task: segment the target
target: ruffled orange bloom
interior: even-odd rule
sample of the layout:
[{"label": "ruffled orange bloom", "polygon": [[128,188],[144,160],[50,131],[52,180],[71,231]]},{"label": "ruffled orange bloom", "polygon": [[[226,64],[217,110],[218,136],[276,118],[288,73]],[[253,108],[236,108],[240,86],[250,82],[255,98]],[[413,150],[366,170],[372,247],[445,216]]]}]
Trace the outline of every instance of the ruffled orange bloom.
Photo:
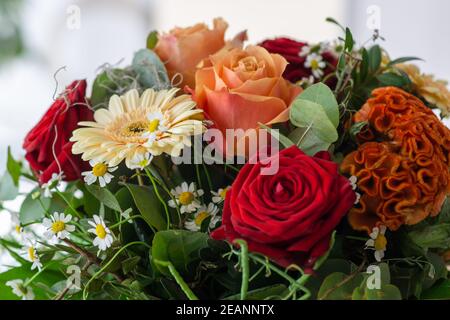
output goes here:
[{"label": "ruffled orange bloom", "polygon": [[449,170],[450,156],[450,132],[428,107],[418,98],[398,88],[392,87],[384,87],[373,91],[372,96],[354,117],[355,122],[367,121],[368,125],[358,136],[361,144],[357,150],[347,155],[340,168],[343,172],[357,177],[357,184],[362,193],[359,205],[351,210],[348,217],[353,229],[371,232],[372,228],[381,224],[385,225],[391,230],[397,230],[402,224],[413,225],[418,223],[429,216],[434,216],[438,214],[446,197],[450,192],[450,174]]}]

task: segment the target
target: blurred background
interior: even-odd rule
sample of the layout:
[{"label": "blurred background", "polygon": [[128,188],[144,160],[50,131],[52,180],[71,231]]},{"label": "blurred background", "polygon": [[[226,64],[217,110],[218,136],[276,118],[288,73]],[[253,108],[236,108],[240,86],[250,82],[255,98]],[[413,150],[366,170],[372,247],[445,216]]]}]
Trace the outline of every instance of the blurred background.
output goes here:
[{"label": "blurred background", "polygon": [[[340,29],[325,21],[326,17],[333,17],[341,23],[350,27],[358,43],[363,43],[371,37],[374,28],[379,28],[384,40],[382,44],[394,58],[400,56],[417,56],[425,59],[420,64],[423,71],[436,74],[439,78],[450,79],[450,60],[447,55],[450,50],[450,20],[446,17],[450,9],[450,1],[434,0],[267,0],[56,0],[51,1],[25,0],[0,0],[0,112],[0,169],[5,167],[7,145],[11,146],[15,157],[23,156],[22,141],[29,129],[33,127],[51,104],[55,90],[60,91],[74,79],[86,78],[91,84],[98,69],[104,63],[128,65],[135,51],[145,46],[146,37],[151,30],[167,31],[175,26],[188,26],[198,22],[211,23],[214,17],[222,16],[230,25],[227,34],[228,39],[241,30],[248,29],[249,43],[256,43],[264,39],[282,35],[313,42],[330,40],[340,35]],[[10,230],[9,215],[0,213],[0,237]]]}]

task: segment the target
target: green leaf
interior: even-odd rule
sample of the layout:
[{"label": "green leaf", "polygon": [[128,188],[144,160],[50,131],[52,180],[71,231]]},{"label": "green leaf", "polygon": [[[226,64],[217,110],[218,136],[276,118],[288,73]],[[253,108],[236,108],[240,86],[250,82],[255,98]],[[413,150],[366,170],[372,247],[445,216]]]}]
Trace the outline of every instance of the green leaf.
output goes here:
[{"label": "green leaf", "polygon": [[0,201],[4,201],[13,200],[17,197],[18,193],[18,188],[15,184],[13,179],[7,170],[2,177],[0,179]]},{"label": "green leaf", "polygon": [[450,223],[445,223],[441,224],[427,226],[419,230],[410,231],[409,235],[413,242],[422,248],[426,250],[430,248],[436,248],[445,249],[450,248]]},{"label": "green leaf", "polygon": [[168,89],[170,86],[170,81],[168,77],[167,72],[164,65],[161,61],[159,57],[151,50],[147,49],[140,49],[135,55],[133,59],[132,66],[133,70],[137,73],[139,83],[145,88],[153,88],[156,90]]},{"label": "green leaf", "polygon": [[345,30],[344,28],[338,21],[331,17],[327,17],[326,19],[326,23],[327,22],[334,24],[340,28],[344,31]]},{"label": "green leaf", "polygon": [[390,61],[387,65],[387,67],[390,67],[395,65],[398,64],[410,61],[417,60],[423,61],[423,59],[416,57],[410,56],[406,56],[408,57],[401,57]]},{"label": "green leaf", "polygon": [[47,198],[33,199],[32,195],[33,195],[34,191],[27,195],[20,208],[19,215],[20,222],[23,224],[31,223],[31,222],[43,219],[47,211],[49,211],[51,203],[51,199]]},{"label": "green leaf", "polygon": [[273,129],[261,123],[259,123],[259,126],[262,128],[266,130],[277,140],[286,148],[287,148],[295,144],[295,143],[285,136],[278,131],[276,131]]},{"label": "green leaf", "polygon": [[366,298],[366,300],[401,300],[402,298],[400,290],[395,286],[390,284],[382,284],[380,289],[370,289],[366,288],[365,294]]},{"label": "green leaf", "polygon": [[371,73],[375,73],[379,68],[381,64],[382,59],[382,55],[381,48],[377,45],[375,45],[371,47],[368,52],[369,60],[369,70]]},{"label": "green leaf", "polygon": [[368,125],[368,123],[367,121],[363,121],[361,122],[357,122],[353,124],[349,130],[350,136],[355,142],[356,140],[356,138],[359,133],[362,129]]},{"label": "green leaf", "polygon": [[365,81],[365,80],[367,77],[369,70],[369,58],[367,50],[363,47],[361,50],[361,54],[362,60],[360,67],[360,78],[361,82]]},{"label": "green leaf", "polygon": [[19,183],[19,181],[21,174],[21,170],[22,166],[21,163],[15,160],[12,155],[10,146],[8,146],[7,153],[7,169],[13,180],[15,186],[17,187]]},{"label": "green leaf", "polygon": [[167,228],[167,222],[163,214],[163,210],[162,205],[158,199],[152,187],[133,185],[135,184],[124,184],[128,189],[132,196],[135,203],[141,214],[147,223],[158,230],[163,230]]},{"label": "green leaf", "polygon": [[[168,230],[166,231],[161,231],[156,233],[152,244],[152,252],[151,250],[152,259],[171,262],[178,272],[183,275],[191,275],[193,270],[189,265],[196,263],[200,258],[199,254],[200,250],[207,247],[209,237],[205,233],[197,232],[192,232],[184,230]],[[156,268],[163,274],[170,276],[171,274],[167,268],[156,264]]]},{"label": "green leaf", "polygon": [[410,82],[401,75],[391,72],[387,72],[389,73],[384,73],[376,77],[382,86],[390,86],[403,87],[405,86]]},{"label": "green leaf", "polygon": [[141,259],[142,258],[138,256],[135,256],[131,257],[122,261],[121,263],[122,265],[122,269],[124,274],[127,274],[137,266]]},{"label": "green leaf", "polygon": [[337,128],[339,124],[339,109],[338,104],[334,95],[332,91],[328,86],[320,82],[313,85],[304,90],[297,98],[310,101],[318,104],[322,106],[330,121],[331,121],[335,128]]},{"label": "green leaf", "polygon": [[298,98],[293,102],[290,111],[290,119],[293,124],[301,128],[309,128],[315,136],[323,142],[332,143],[338,139],[338,134],[336,129],[332,122],[329,119],[327,114],[322,106],[314,102]]},{"label": "green leaf", "polygon": [[335,300],[348,300],[352,299],[352,295],[355,288],[359,287],[364,278],[363,274],[352,275],[350,276],[340,272],[335,272],[326,277],[321,286],[318,293],[318,299]]},{"label": "green leaf", "polygon": [[295,143],[301,150],[307,154],[312,156],[321,151],[327,151],[330,147],[331,143],[322,141],[321,139],[316,136],[310,128],[296,128],[289,134],[289,139],[295,142]]},{"label": "green leaf", "polygon": [[450,223],[450,199],[448,196],[441,208],[441,210],[438,216],[438,223]]},{"label": "green leaf", "polygon": [[115,68],[117,69],[109,69],[104,71],[97,76],[94,81],[90,100],[91,104],[94,109],[103,108],[107,108],[109,101],[110,97],[115,94],[121,94],[122,92],[118,87],[125,88],[129,88],[133,81],[132,76],[128,71],[121,69]]},{"label": "green leaf", "polygon": [[438,300],[436,299],[443,300],[450,300],[450,279],[444,279],[440,281],[430,289],[426,290],[422,293],[421,298],[422,299],[431,300],[429,299]]},{"label": "green leaf", "polygon": [[351,51],[352,51],[354,44],[353,36],[349,28],[347,27],[345,31],[345,40],[344,49],[345,49],[350,52]]},{"label": "green leaf", "polygon": [[91,185],[86,185],[86,188],[93,196],[107,207],[116,211],[121,212],[122,212],[122,210],[119,203],[115,197],[107,188],[103,188],[97,185],[93,184]]},{"label": "green leaf", "polygon": [[146,45],[147,49],[153,49],[156,47],[158,40],[158,32],[156,31],[151,31],[147,37]]}]

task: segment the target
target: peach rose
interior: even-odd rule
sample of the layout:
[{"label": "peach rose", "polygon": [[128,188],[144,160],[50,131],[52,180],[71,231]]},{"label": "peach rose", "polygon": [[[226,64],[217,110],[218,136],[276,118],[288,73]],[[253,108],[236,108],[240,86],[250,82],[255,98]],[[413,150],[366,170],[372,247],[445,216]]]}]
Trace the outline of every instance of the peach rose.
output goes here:
[{"label": "peach rose", "polygon": [[194,83],[196,67],[203,59],[223,48],[225,44],[224,35],[228,25],[222,18],[216,18],[213,22],[213,29],[209,29],[207,25],[202,23],[197,24],[191,27],[183,28],[176,27],[168,33],[159,35],[159,40],[154,50],[163,62],[164,62],[170,78],[173,78],[177,74],[182,75],[182,82],[180,86],[182,88],[186,85],[193,87]]},{"label": "peach rose", "polygon": [[[282,76],[288,62],[279,54],[271,54],[261,46],[249,46],[244,49],[237,48],[226,50],[222,50],[210,57],[209,63],[196,72],[194,99],[200,108],[204,109],[206,116],[214,122],[214,126],[225,135],[227,129],[241,129],[246,130],[259,128],[259,122],[268,125],[285,122],[289,119],[289,106],[302,89],[285,80]],[[224,146],[225,150],[236,150],[236,145],[231,147],[228,140],[228,145]]]}]

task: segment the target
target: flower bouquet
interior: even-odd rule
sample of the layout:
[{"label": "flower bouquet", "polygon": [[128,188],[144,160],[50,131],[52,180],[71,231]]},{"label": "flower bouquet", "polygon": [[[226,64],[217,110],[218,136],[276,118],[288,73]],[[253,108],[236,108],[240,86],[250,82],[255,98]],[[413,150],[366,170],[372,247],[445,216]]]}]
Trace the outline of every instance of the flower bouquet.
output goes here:
[{"label": "flower bouquet", "polygon": [[[167,33],[151,32],[144,49],[137,51],[129,67],[103,66],[89,90],[85,80],[76,80],[62,91],[36,126],[24,137],[25,161],[16,160],[8,151],[7,169],[0,182],[0,198],[3,211],[9,211],[15,225],[9,236],[0,240],[0,245],[16,262],[0,275],[0,299],[211,299],[246,300],[255,299],[450,299],[447,265],[450,260],[450,171],[450,131],[440,119],[450,114],[450,95],[445,83],[419,71],[409,57],[393,59],[380,46],[378,32],[363,46],[357,46],[350,30],[329,19],[343,34],[335,41],[310,44],[282,37],[247,46],[246,31],[226,39],[227,22],[217,17],[211,28],[201,23],[188,28],[176,28]],[[9,200],[21,198],[20,210],[11,209]]]}]

